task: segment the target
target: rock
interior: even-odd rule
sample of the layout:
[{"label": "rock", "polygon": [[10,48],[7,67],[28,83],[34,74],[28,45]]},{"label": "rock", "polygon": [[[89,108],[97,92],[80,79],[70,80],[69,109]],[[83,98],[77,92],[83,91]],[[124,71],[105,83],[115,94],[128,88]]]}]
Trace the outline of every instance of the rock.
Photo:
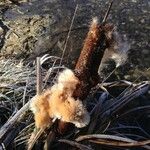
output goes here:
[{"label": "rock", "polygon": [[[25,16],[21,18],[16,18],[15,23],[14,20],[10,21],[10,20],[4,22],[6,23],[10,30],[6,35],[5,38],[5,44],[1,50],[3,54],[7,54],[7,55],[11,54],[17,56],[18,57],[24,56],[22,57],[29,55],[34,50],[35,44],[37,40],[39,35],[43,32],[44,32],[43,28],[47,28],[45,27],[48,26],[47,17],[38,16],[26,17]],[[11,48],[10,46],[11,44]]]},{"label": "rock", "polygon": [[[19,6],[13,5],[3,12],[2,17],[3,23],[9,27],[11,31],[10,38],[2,37],[5,39],[4,46],[2,46],[1,53],[5,55],[10,53],[17,57],[26,57],[34,59],[37,55],[43,55],[44,53],[48,53],[51,55],[56,55],[61,56],[67,36],[76,5],[78,4],[78,8],[75,17],[72,29],[67,45],[65,56],[70,64],[77,58],[79,54],[91,20],[94,16],[98,16],[101,21],[105,13],[108,6],[108,1],[99,0],[95,1],[91,0],[84,1],[60,0],[33,0],[35,1],[25,2],[20,4]],[[147,50],[149,49],[148,42],[148,37],[147,35],[149,31],[148,17],[148,12],[149,4],[148,0],[141,1],[137,0],[124,0],[120,1],[115,0],[108,21],[114,23],[118,28],[121,33],[126,35],[129,40],[131,47],[130,57],[129,60],[135,65],[139,64],[144,63],[142,59],[150,57],[147,53],[142,55],[142,49]],[[139,56],[140,60],[135,59]],[[15,33],[18,37],[14,37]]]}]

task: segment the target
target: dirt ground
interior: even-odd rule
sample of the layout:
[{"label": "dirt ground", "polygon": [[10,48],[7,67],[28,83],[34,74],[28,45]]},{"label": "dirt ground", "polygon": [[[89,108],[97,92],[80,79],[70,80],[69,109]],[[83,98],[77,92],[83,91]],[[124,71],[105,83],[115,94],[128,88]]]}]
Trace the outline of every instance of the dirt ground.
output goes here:
[{"label": "dirt ground", "polygon": [[[23,58],[29,59],[33,59],[37,56],[42,55],[45,53],[49,53],[51,55],[56,55],[61,56],[64,46],[64,45],[75,9],[78,4],[78,7],[73,24],[72,30],[69,38],[67,46],[67,50],[65,54],[67,62],[72,65],[76,62],[76,58],[78,58],[86,33],[87,33],[89,24],[93,17],[97,16],[101,21],[105,13],[108,6],[109,1],[97,0],[98,1],[90,0],[85,1],[61,0],[31,0],[17,1],[19,2],[5,1],[6,0],[0,2],[0,54],[7,56],[14,56],[18,59]],[[150,5],[149,0],[115,0],[109,17],[108,22],[115,24],[119,31],[122,35],[127,37],[130,48],[128,61],[126,66],[124,67],[126,71],[130,70],[126,77],[126,80],[130,76],[135,74],[135,78],[139,74],[140,74],[148,68],[150,63],[149,36],[150,32],[149,23],[149,13],[148,9]],[[149,75],[150,73],[146,71],[145,73]],[[138,70],[142,70],[142,72]]]}]

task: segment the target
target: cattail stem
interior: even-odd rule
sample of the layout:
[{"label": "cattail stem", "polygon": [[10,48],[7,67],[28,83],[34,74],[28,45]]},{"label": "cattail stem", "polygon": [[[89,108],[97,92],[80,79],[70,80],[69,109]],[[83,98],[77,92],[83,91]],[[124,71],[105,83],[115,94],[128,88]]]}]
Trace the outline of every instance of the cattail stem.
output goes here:
[{"label": "cattail stem", "polygon": [[75,69],[75,73],[76,75],[79,79],[81,83],[81,84],[76,92],[75,90],[74,96],[79,98],[82,100],[86,98],[86,96],[91,88],[91,87],[95,85],[95,81],[98,81],[98,71],[99,65],[103,56],[105,49],[106,49],[105,44],[105,37],[104,30],[102,25],[99,25],[98,20],[97,18],[94,18],[92,22],[88,33],[84,43],[83,48],[81,51],[81,53],[76,65]]},{"label": "cattail stem", "polygon": [[102,24],[105,24],[109,14],[113,3],[113,0],[109,3],[109,6],[107,10],[103,19]]},{"label": "cattail stem", "polygon": [[[73,94],[74,99],[75,98],[78,98],[83,101],[87,96],[91,89],[93,87],[98,83],[99,79],[98,73],[98,69],[104,54],[106,48],[108,47],[105,34],[107,27],[107,25],[105,23],[111,8],[113,2],[111,2],[105,16],[101,25],[99,23],[97,18],[94,18],[90,26],[90,28],[86,38],[82,49],[78,60],[74,70],[76,77],[78,77],[79,81],[80,81],[80,85],[77,85],[77,86]],[[59,133],[63,134],[68,127],[68,124],[64,122],[60,121],[58,124],[58,129]],[[109,29],[111,26],[108,25]]]},{"label": "cattail stem", "polygon": [[[74,98],[78,98],[83,101],[86,98],[92,87],[96,85],[98,80],[98,71],[99,65],[103,56],[104,52],[106,48],[105,44],[105,31],[103,26],[99,25],[98,20],[97,18],[94,18],[92,22],[88,33],[86,38],[78,60],[74,70],[76,77],[78,77],[79,81],[80,81],[80,85],[77,85],[77,87],[74,92],[73,95]],[[64,122],[60,121],[58,125],[58,129],[59,133],[63,134],[68,126],[68,124]]]}]

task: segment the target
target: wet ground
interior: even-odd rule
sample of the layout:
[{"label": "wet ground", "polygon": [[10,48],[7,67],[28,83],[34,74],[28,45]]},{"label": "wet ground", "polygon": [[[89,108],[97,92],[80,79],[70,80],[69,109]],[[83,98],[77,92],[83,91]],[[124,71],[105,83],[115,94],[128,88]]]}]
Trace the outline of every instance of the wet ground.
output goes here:
[{"label": "wet ground", "polygon": [[[1,55],[14,56],[18,59],[19,58],[33,59],[37,56],[46,53],[53,55],[61,55],[64,47],[64,45],[75,9],[78,4],[77,14],[76,12],[71,34],[68,41],[66,53],[65,57],[69,63],[74,64],[75,60],[78,56],[82,47],[82,44],[88,29],[89,24],[93,17],[98,16],[99,19],[102,20],[108,6],[109,1],[97,0],[98,1],[90,0],[83,1],[79,0],[25,0],[11,3],[11,1],[4,1],[0,2],[0,51]],[[128,61],[131,67],[124,67],[130,70],[129,76],[135,73],[137,67],[137,75],[142,73],[138,70],[146,70],[150,65],[150,58],[149,39],[150,33],[149,18],[150,12],[149,14],[150,2],[147,0],[114,0],[114,2],[108,21],[115,24],[121,34],[127,37],[130,48]],[[149,77],[150,72],[146,72]]]}]

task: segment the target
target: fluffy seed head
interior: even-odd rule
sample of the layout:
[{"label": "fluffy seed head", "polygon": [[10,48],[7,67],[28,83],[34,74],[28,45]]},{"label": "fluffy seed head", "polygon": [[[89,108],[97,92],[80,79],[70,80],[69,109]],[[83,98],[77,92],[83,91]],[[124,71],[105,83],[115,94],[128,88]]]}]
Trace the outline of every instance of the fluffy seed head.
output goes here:
[{"label": "fluffy seed head", "polygon": [[59,74],[57,82],[50,88],[52,89],[47,90],[42,94],[34,97],[30,105],[30,109],[32,110],[34,114],[35,124],[38,128],[42,128],[49,125],[49,124],[52,120],[53,119],[59,119],[63,121],[72,123],[76,126],[80,128],[85,126],[88,125],[89,121],[90,121],[90,117],[85,107],[80,100],[76,100],[72,95],[74,91],[76,88],[76,86],[79,82],[78,78],[74,75],[73,71],[66,69]]}]

